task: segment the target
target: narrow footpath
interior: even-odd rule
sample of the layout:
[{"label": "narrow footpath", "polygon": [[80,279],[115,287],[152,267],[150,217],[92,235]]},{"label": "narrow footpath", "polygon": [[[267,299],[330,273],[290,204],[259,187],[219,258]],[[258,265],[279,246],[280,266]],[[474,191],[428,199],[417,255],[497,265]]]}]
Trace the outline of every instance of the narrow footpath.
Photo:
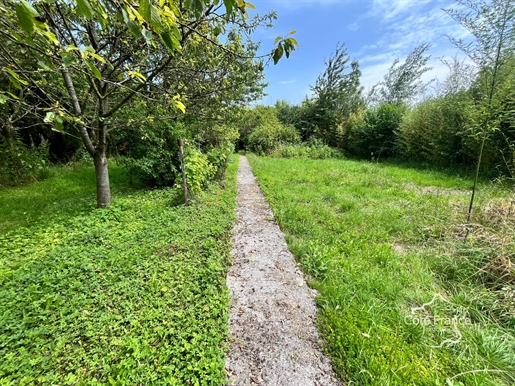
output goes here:
[{"label": "narrow footpath", "polygon": [[316,325],[316,306],[313,299],[316,293],[308,287],[298,266],[286,243],[283,235],[273,218],[272,212],[262,193],[245,156],[240,156],[237,183],[238,188],[237,205],[237,221],[234,229],[233,264],[228,274],[227,283],[231,296],[231,305],[229,322],[230,346],[226,366],[230,385],[325,386],[339,385],[334,376],[329,359],[323,355],[318,344],[319,337]]}]

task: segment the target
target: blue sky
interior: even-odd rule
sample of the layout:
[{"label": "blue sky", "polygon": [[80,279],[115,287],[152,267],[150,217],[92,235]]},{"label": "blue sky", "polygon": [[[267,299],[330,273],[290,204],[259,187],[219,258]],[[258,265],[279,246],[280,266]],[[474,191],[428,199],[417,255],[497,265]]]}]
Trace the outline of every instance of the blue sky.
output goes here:
[{"label": "blue sky", "polygon": [[262,41],[262,52],[271,51],[276,36],[285,35],[291,30],[297,30],[295,37],[301,46],[288,59],[284,58],[276,66],[270,65],[265,71],[269,85],[265,91],[268,95],[260,103],[273,104],[276,100],[283,99],[295,104],[300,103],[306,95],[310,95],[310,85],[314,85],[317,77],[326,67],[324,62],[334,52],[338,42],[344,43],[352,59],[358,59],[362,73],[362,84],[366,89],[381,80],[395,58],[405,58],[416,45],[428,42],[432,45],[430,51],[432,72],[425,74],[426,79],[437,78],[443,81],[448,71],[439,58],[449,58],[459,53],[446,36],[467,37],[466,32],[441,10],[452,5],[452,0],[262,0],[251,0],[260,15],[274,9],[279,14],[273,29],[262,29],[255,33],[254,38]]}]

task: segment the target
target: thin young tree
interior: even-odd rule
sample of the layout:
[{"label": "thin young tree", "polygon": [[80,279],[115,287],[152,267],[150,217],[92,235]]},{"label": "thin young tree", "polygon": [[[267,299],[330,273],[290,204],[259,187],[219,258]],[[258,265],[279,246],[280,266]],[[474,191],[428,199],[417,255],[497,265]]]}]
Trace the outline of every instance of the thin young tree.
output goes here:
[{"label": "thin young tree", "polygon": [[469,222],[472,213],[479,175],[486,142],[491,134],[498,130],[495,103],[497,97],[503,83],[503,78],[510,73],[504,70],[515,53],[515,0],[455,0],[455,7],[443,10],[468,31],[470,32],[472,39],[466,41],[449,36],[450,40],[476,64],[478,72],[478,86],[476,92],[480,93],[476,99],[478,115],[476,135],[480,141],[476,170],[467,217]]},{"label": "thin young tree", "polygon": [[426,43],[415,47],[403,62],[401,63],[399,58],[395,59],[382,81],[375,85],[370,92],[369,98],[372,102],[379,103],[388,103],[407,104],[410,102],[415,101],[417,96],[422,94],[427,87],[429,82],[425,82],[421,79],[423,74],[431,70],[431,67],[426,67],[430,57],[427,53],[431,45]]},{"label": "thin young tree", "polygon": [[335,129],[344,119],[348,117],[364,104],[363,93],[363,88],[360,84],[361,73],[358,61],[351,59],[344,44],[338,44],[335,51],[326,62],[326,68],[322,74],[317,78],[315,85],[311,89],[315,95],[314,102],[314,108],[315,122],[318,127],[319,135],[330,145],[336,145],[336,139],[334,133]]}]

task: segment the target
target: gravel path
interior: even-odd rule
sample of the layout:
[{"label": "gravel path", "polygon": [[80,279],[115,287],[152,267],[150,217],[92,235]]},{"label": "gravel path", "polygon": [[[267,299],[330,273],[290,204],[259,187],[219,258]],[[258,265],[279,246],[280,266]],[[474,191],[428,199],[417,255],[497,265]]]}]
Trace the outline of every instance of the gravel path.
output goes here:
[{"label": "gravel path", "polygon": [[317,310],[313,298],[316,293],[307,286],[301,272],[288,248],[282,233],[273,219],[273,214],[258,185],[245,156],[240,156],[238,175],[237,222],[234,230],[233,265],[229,271],[227,281],[232,301],[229,320],[230,346],[226,366],[230,385],[263,385],[294,386],[322,385],[327,386],[340,385],[334,377],[329,359],[322,354],[318,342],[319,338],[315,322]]}]

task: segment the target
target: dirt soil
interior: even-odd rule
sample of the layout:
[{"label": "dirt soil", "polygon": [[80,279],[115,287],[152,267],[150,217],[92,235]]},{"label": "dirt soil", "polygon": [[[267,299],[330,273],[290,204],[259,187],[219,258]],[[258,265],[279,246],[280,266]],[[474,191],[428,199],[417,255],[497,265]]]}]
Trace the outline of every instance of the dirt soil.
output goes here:
[{"label": "dirt soil", "polygon": [[237,222],[234,230],[233,265],[228,274],[227,283],[232,299],[229,322],[230,341],[226,367],[229,385],[272,385],[287,386],[322,385],[327,386],[340,385],[333,373],[330,360],[322,354],[319,344],[320,339],[316,326],[317,309],[313,299],[317,293],[307,286],[302,273],[289,249],[253,174],[246,157],[240,156],[238,175]]}]

